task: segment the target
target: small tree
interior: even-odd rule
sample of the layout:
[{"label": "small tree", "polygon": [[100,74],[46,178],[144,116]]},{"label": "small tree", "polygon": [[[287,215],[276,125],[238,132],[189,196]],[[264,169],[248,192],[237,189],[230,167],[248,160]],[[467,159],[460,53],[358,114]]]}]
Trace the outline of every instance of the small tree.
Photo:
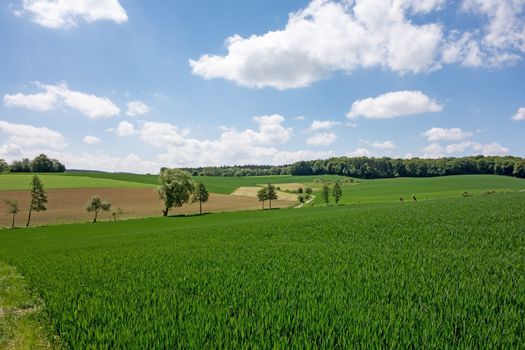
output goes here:
[{"label": "small tree", "polygon": [[86,207],[87,212],[93,212],[94,214],[93,223],[97,222],[98,213],[101,211],[109,211],[111,207],[111,203],[110,202],[106,200],[102,200],[99,196],[95,195],[90,200],[87,204]]},{"label": "small tree", "polygon": [[267,188],[265,187],[263,187],[259,189],[257,193],[257,197],[260,202],[262,202],[262,208],[264,211],[264,202],[268,199]]},{"label": "small tree", "polygon": [[112,213],[111,216],[112,216],[114,221],[118,221],[123,213],[123,209],[121,207],[117,207]]},{"label": "small tree", "polygon": [[334,185],[332,189],[332,196],[333,196],[336,203],[336,205],[337,205],[342,196],[342,189],[340,184],[337,180]]},{"label": "small tree", "polygon": [[199,201],[199,214],[202,215],[202,203],[207,202],[209,198],[209,193],[205,186],[202,182],[199,182],[195,188],[194,201]]},{"label": "small tree", "polygon": [[38,176],[34,175],[32,179],[31,186],[32,186],[31,191],[31,199],[29,211],[28,218],[26,225],[27,228],[30,224],[31,216],[33,210],[37,212],[46,211],[47,209],[46,205],[48,201],[47,198],[47,194],[44,188],[43,184]]},{"label": "small tree", "polygon": [[276,187],[271,184],[268,184],[266,188],[267,193],[267,197],[269,201],[269,207],[271,210],[272,206],[271,207],[272,200],[277,200],[278,198],[278,196],[275,188]]},{"label": "small tree", "polygon": [[169,211],[173,207],[180,207],[185,203],[189,202],[191,195],[194,191],[194,184],[189,173],[188,172],[176,169],[162,168],[158,181],[160,185],[157,187],[157,191],[161,200],[162,200],[165,208],[163,211],[163,216],[167,216]]},{"label": "small tree", "polygon": [[307,196],[311,196],[313,191],[312,188],[308,187],[307,186],[304,190],[304,192]]},{"label": "small tree", "polygon": [[15,200],[4,200],[7,206],[6,214],[8,215],[12,215],[12,223],[11,228],[14,228],[15,224],[15,218],[16,216],[20,211],[18,204],[19,203]]},{"label": "small tree", "polygon": [[326,205],[327,203],[327,206],[329,202],[330,188],[328,183],[324,183],[322,187],[322,198]]},{"label": "small tree", "polygon": [[4,159],[0,159],[0,173],[7,172],[11,171],[9,166],[5,161]]}]

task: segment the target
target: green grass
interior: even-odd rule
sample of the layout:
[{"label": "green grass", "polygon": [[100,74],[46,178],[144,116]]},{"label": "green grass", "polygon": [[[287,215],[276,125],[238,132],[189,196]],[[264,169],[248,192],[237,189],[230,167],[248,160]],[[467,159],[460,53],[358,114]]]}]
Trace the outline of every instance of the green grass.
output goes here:
[{"label": "green grass", "polygon": [[[323,179],[327,181],[334,181],[338,179],[343,179],[343,177],[333,175],[317,176],[302,176],[280,175],[278,176],[257,176],[235,177],[226,177],[196,176],[192,178],[196,181],[202,181],[206,186],[209,192],[223,194],[229,194],[239,187],[250,187],[268,183],[277,184],[298,182],[301,183],[310,183],[317,179]],[[102,179],[110,179],[122,181],[129,181],[154,185],[157,185],[158,175],[147,175],[120,173],[90,172],[65,172],[64,176],[80,176],[97,178]]]},{"label": "green grass", "polygon": [[412,203],[387,203],[350,206],[213,214],[200,217],[157,218],[132,221],[54,226],[29,229],[0,231],[0,259],[16,267],[44,299],[55,330],[71,348],[314,348],[521,348],[525,342],[525,213],[525,194],[513,193]]},{"label": "green grass", "polygon": [[[84,176],[65,176],[62,174],[38,174],[42,180],[46,189],[59,189],[82,188],[144,188],[142,187],[150,188],[155,186],[142,183],[116,180],[112,179],[96,178]],[[0,174],[0,191],[13,190],[29,190],[30,188],[31,179],[34,174],[21,173],[17,174]]]},{"label": "green grass", "polygon": [[[509,191],[514,191],[525,190],[525,179],[511,177],[492,175],[461,175],[457,176],[451,176],[427,178],[399,178],[389,179],[359,180],[359,184],[348,184],[343,186],[343,196],[340,202],[342,204],[367,203],[380,202],[399,202],[401,197],[406,201],[412,201],[412,195],[415,195],[418,200],[422,200],[442,198],[461,197],[465,191],[473,195],[479,195],[486,190]],[[319,205],[323,203],[319,192],[317,192],[314,204]]]},{"label": "green grass", "polygon": [[5,349],[51,349],[60,348],[58,341],[52,337],[48,321],[44,316],[42,310],[43,305],[39,297],[35,294],[30,292],[24,279],[16,270],[15,268],[0,261],[0,348]]}]

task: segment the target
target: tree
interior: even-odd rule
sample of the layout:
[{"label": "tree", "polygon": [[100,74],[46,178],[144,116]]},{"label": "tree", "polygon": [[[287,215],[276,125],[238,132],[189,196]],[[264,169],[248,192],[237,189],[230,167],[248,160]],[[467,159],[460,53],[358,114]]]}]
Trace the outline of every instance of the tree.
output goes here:
[{"label": "tree", "polygon": [[268,199],[267,188],[265,187],[263,187],[259,189],[257,193],[257,197],[260,202],[262,202],[262,208],[264,211],[264,202]]},{"label": "tree", "polygon": [[333,196],[336,203],[336,206],[342,196],[342,189],[340,184],[338,180],[334,185],[332,189],[332,196]]},{"label": "tree", "polygon": [[94,212],[93,224],[94,223],[96,223],[99,211],[109,211],[111,207],[111,203],[110,202],[106,200],[102,200],[99,196],[95,195],[90,200],[87,204],[86,207],[87,212]]},{"label": "tree", "polygon": [[322,187],[322,195],[323,201],[327,204],[329,203],[329,199],[330,191],[329,185],[328,183],[324,183]]},{"label": "tree", "polygon": [[203,202],[207,202],[209,198],[209,193],[206,188],[204,184],[200,181],[195,188],[194,201],[199,201],[199,212],[201,216],[202,214],[202,204]]},{"label": "tree", "polygon": [[271,207],[272,200],[277,200],[278,198],[278,196],[275,188],[276,187],[271,184],[268,184],[266,188],[267,196],[268,201],[269,199],[269,207],[271,210],[272,206]]},{"label": "tree", "polygon": [[18,204],[19,203],[15,200],[4,200],[7,206],[7,210],[6,211],[7,215],[12,215],[12,223],[11,228],[14,228],[15,224],[15,218],[16,216],[20,211]]},{"label": "tree", "polygon": [[169,211],[173,207],[180,207],[184,204],[189,202],[191,195],[194,191],[194,184],[189,173],[184,170],[164,168],[161,172],[158,179],[160,185],[156,188],[160,198],[163,202],[165,208],[163,211],[163,216],[167,216]]},{"label": "tree", "polygon": [[11,171],[9,166],[5,161],[4,159],[0,159],[0,173],[7,172]]},{"label": "tree", "polygon": [[117,207],[112,213],[111,216],[112,216],[114,221],[118,221],[123,213],[123,209],[121,207]]},{"label": "tree", "polygon": [[31,186],[31,199],[29,211],[28,218],[26,225],[27,228],[30,224],[31,216],[33,210],[37,212],[46,211],[47,209],[46,205],[48,201],[47,198],[47,194],[45,190],[42,182],[38,176],[34,175],[32,179]]},{"label": "tree", "polygon": [[44,154],[41,154],[36,157],[35,157],[31,163],[31,168],[33,172],[52,172],[53,170],[53,162],[52,160],[48,158],[48,156]]}]

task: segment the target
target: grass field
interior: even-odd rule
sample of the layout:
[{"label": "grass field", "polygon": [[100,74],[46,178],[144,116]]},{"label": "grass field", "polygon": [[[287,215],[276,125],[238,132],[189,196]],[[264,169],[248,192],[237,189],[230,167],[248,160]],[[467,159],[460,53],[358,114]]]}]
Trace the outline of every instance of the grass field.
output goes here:
[{"label": "grass field", "polygon": [[213,214],[202,217],[186,217],[44,227],[32,229],[0,231],[0,259],[16,267],[44,300],[55,330],[71,348],[287,348],[519,348],[525,343],[525,232],[525,193],[514,193],[420,202],[369,204],[353,206]]},{"label": "grass field", "polygon": [[[465,191],[473,195],[478,195],[487,190],[508,191],[516,191],[525,190],[525,179],[510,177],[491,175],[461,175],[459,176],[450,176],[427,178],[399,178],[389,179],[359,180],[359,184],[348,184],[343,186],[343,196],[340,202],[342,204],[368,203],[379,202],[399,202],[402,197],[405,201],[412,201],[412,194],[419,200],[460,197]],[[316,205],[323,204],[321,196],[317,195],[314,204]],[[320,184],[316,186],[320,189]]]},{"label": "grass field", "polygon": [[[120,180],[101,178],[96,178],[84,176],[65,176],[62,174],[38,174],[44,184],[46,189],[58,189],[81,188],[153,188],[155,185],[137,182],[132,182],[125,180]],[[13,174],[0,174],[0,191],[19,190],[26,190],[30,189],[31,178],[35,174],[19,173]]]}]

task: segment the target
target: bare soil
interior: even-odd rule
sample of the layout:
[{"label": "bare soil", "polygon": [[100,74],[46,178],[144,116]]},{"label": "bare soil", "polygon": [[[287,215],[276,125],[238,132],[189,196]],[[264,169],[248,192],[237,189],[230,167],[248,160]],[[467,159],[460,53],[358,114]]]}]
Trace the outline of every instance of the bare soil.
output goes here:
[{"label": "bare soil", "polygon": [[[102,198],[108,200],[113,204],[110,212],[99,213],[98,220],[110,220],[112,211],[119,207],[123,210],[122,219],[156,216],[162,216],[162,204],[156,192],[152,189],[49,189],[48,194],[47,212],[32,212],[31,226],[50,224],[92,221],[93,214],[86,211],[85,207],[90,198],[94,195],[98,195]],[[203,212],[215,212],[260,209],[262,204],[254,197],[217,194],[211,193],[208,202],[203,203]],[[16,217],[16,227],[25,226],[27,220],[30,195],[29,191],[0,191],[0,227],[10,227],[12,216],[6,214],[6,208],[5,199],[17,200],[21,211]],[[187,214],[197,214],[199,210],[199,202],[184,205],[179,208],[175,208],[170,211],[170,215]],[[295,203],[289,200],[272,201],[272,207],[278,208],[289,207]]]},{"label": "bare soil", "polygon": [[[260,187],[238,187],[231,195],[233,196],[240,197],[257,198],[257,192],[262,188]],[[283,201],[292,202],[296,202],[297,200],[297,195],[280,191],[276,191],[276,192],[278,196],[279,200]],[[272,208],[273,206],[274,200],[273,202],[272,200]]]}]

